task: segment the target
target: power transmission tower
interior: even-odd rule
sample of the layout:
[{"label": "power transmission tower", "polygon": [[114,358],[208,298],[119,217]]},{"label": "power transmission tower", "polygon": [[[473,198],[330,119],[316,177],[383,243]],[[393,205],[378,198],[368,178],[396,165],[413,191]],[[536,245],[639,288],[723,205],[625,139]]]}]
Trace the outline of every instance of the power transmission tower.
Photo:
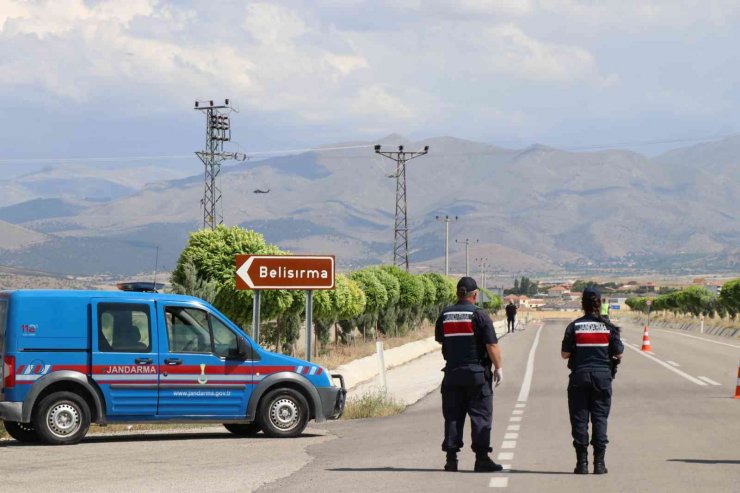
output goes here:
[{"label": "power transmission tower", "polygon": [[195,152],[205,166],[204,183],[204,194],[201,203],[203,207],[203,228],[215,229],[218,225],[223,223],[223,208],[221,203],[222,195],[217,179],[220,172],[222,162],[226,160],[245,160],[246,156],[240,153],[224,152],[224,143],[231,140],[230,113],[236,110],[230,106],[229,99],[225,99],[223,105],[214,105],[213,100],[207,101],[195,101],[194,109],[203,112],[206,118],[206,140],[204,150]]},{"label": "power transmission tower", "polygon": [[375,145],[375,152],[396,162],[396,172],[388,176],[391,178],[396,178],[396,200],[395,215],[394,238],[394,257],[393,264],[399,266],[405,266],[405,270],[409,271],[408,248],[408,232],[407,209],[406,178],[406,163],[412,159],[419,157],[428,153],[429,146],[425,146],[422,151],[404,151],[404,146],[400,145],[397,151],[381,151],[381,145]]}]

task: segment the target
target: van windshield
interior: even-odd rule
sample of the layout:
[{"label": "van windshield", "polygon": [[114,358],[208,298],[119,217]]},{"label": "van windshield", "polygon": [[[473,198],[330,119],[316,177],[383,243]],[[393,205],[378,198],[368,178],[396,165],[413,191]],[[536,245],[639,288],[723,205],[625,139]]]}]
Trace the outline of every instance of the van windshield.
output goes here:
[{"label": "van windshield", "polygon": [[7,302],[4,300],[0,300],[0,358],[2,357],[4,348],[4,344],[5,334],[7,319]]}]

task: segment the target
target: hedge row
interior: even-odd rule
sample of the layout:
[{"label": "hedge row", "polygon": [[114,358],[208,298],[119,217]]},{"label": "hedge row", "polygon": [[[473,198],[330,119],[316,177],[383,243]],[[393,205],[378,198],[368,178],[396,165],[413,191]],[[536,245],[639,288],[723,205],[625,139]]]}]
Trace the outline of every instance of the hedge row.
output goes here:
[{"label": "hedge row", "polygon": [[[740,279],[736,279],[723,284],[718,297],[705,288],[698,286],[691,286],[675,292],[658,296],[652,299],[652,304],[650,308],[653,311],[667,311],[677,314],[690,314],[696,316],[703,315],[709,317],[724,317],[728,316],[734,320],[740,312]],[[647,297],[635,297],[627,300],[627,304],[634,311],[648,312]]]},{"label": "hedge row", "polygon": [[[392,266],[376,266],[336,276],[336,289],[329,291],[316,291],[314,295],[314,319],[316,332],[322,345],[326,346],[330,339],[331,328],[335,327],[337,338],[343,342],[348,342],[356,329],[366,336],[373,337],[380,335],[403,335],[426,319],[433,322],[442,307],[455,301],[455,285],[452,279],[437,273],[411,274]],[[235,289],[234,259],[236,254],[288,254],[275,246],[267,244],[261,234],[241,228],[220,226],[214,230],[202,230],[191,234],[187,245],[181,254],[172,276],[173,291],[200,297],[210,302],[241,327],[251,326],[253,292]],[[261,332],[261,341],[284,351],[290,351],[298,338],[305,306],[305,294],[301,291],[279,291],[264,291],[261,297],[261,318],[266,321]],[[494,312],[501,308],[501,299],[488,292],[489,301],[483,307]]]}]

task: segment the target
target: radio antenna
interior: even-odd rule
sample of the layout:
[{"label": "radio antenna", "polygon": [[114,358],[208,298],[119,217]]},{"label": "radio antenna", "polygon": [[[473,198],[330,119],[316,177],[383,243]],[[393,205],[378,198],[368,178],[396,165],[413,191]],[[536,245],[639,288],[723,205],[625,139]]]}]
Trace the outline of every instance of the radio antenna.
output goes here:
[{"label": "radio antenna", "polygon": [[157,271],[158,263],[159,246],[157,245],[156,244],[155,264],[154,268],[153,283],[153,287],[152,289],[156,292]]}]

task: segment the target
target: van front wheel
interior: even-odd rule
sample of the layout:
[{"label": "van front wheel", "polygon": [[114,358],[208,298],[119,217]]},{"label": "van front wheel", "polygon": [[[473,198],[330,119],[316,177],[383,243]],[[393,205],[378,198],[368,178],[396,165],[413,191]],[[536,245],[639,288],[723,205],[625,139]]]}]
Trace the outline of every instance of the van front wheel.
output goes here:
[{"label": "van front wheel", "polygon": [[309,407],[307,401],[301,393],[295,390],[287,388],[272,390],[260,400],[259,421],[260,427],[267,436],[275,438],[290,438],[299,436],[307,426],[309,415]]},{"label": "van front wheel", "polygon": [[32,423],[25,423],[10,421],[4,421],[5,430],[11,437],[20,442],[30,443],[38,441],[38,437]]},{"label": "van front wheel", "polygon": [[90,408],[83,398],[73,392],[56,392],[44,398],[39,404],[33,420],[34,426],[40,440],[50,445],[64,445],[78,443],[86,434],[90,425]]}]

